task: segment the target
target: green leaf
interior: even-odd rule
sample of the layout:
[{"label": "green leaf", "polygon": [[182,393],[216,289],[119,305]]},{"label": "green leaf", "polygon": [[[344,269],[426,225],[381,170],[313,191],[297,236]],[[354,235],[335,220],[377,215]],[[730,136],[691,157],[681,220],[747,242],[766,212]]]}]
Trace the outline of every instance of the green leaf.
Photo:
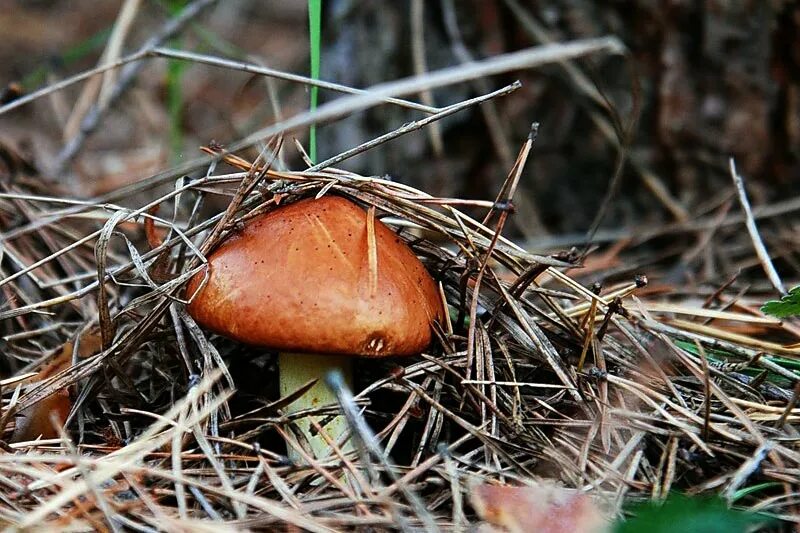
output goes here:
[{"label": "green leaf", "polygon": [[[308,0],[309,15],[310,57],[310,77],[313,79],[319,79],[320,74],[321,52],[321,22],[322,0]],[[316,124],[312,124],[310,128],[309,141],[309,156],[313,164],[316,163],[317,156],[316,129]],[[318,96],[318,87],[312,86],[310,92],[310,110],[313,111],[317,108]]]},{"label": "green leaf", "polygon": [[616,525],[613,533],[735,533],[748,531],[755,525],[764,525],[772,520],[760,515],[729,509],[721,498],[710,498],[688,497],[678,494],[673,494],[661,505],[650,503],[640,505],[630,510],[635,517]]},{"label": "green leaf", "polygon": [[[169,143],[173,162],[179,161],[183,148],[184,137],[183,124],[183,108],[184,104],[183,91],[183,74],[186,64],[178,60],[170,59],[167,63],[166,83],[167,95],[167,107],[169,122]],[[169,0],[167,6],[170,14],[176,15],[186,6],[186,0]],[[182,48],[182,41],[179,37],[170,41],[170,46],[178,49]]]},{"label": "green leaf", "polygon": [[779,318],[783,318],[800,315],[800,285],[791,289],[788,294],[784,295],[780,300],[767,301],[761,308],[763,313]]},{"label": "green leaf", "polygon": [[731,502],[735,502],[745,497],[757,492],[767,489],[781,487],[782,484],[778,482],[765,482],[759,484],[743,488],[738,490],[733,494],[731,498]]},{"label": "green leaf", "polygon": [[[180,61],[170,59],[167,64],[167,78],[166,82],[167,94],[167,106],[169,122],[169,143],[172,157],[174,162],[178,161],[182,152],[183,146],[183,101],[182,83],[185,64]],[[173,40],[170,45],[180,48],[180,40]]]}]

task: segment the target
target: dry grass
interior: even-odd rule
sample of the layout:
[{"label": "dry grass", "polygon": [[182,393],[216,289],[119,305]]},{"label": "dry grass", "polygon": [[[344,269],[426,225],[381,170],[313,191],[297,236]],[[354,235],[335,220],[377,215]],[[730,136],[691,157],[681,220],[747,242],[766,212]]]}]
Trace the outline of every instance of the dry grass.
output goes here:
[{"label": "dry grass", "polygon": [[[437,530],[462,529],[476,520],[464,497],[476,482],[524,483],[543,476],[596,495],[615,514],[631,499],[662,498],[671,490],[721,494],[734,504],[796,521],[799,459],[797,444],[798,328],[763,317],[750,296],[721,290],[698,305],[690,294],[675,298],[649,293],[644,278],[596,291],[573,280],[578,254],[534,255],[501,236],[535,135],[527,139],[494,202],[436,198],[405,185],[334,168],[341,160],[461,109],[514,90],[514,86],[453,108],[430,110],[431,116],[332,160],[293,172],[274,165],[286,132],[441,84],[480,78],[493,72],[570,59],[579,53],[619,50],[612,39],[545,48],[396,83],[347,97],[254,134],[238,144],[242,157],[211,146],[207,156],[98,199],[83,201],[51,196],[19,166],[9,163],[9,179],[0,180],[0,272],[2,347],[9,376],[2,384],[5,436],[10,437],[15,414],[68,387],[74,402],[65,430],[58,439],[3,444],[7,453],[0,457],[0,521],[11,527],[116,530],[235,530],[289,524],[314,532],[363,527]],[[184,283],[203,268],[205,254],[254,215],[306,196],[340,194],[372,207],[411,244],[440,283],[451,312],[428,353],[405,360],[358,362],[358,390],[337,389],[341,408],[348,420],[355,451],[290,465],[285,455],[287,445],[303,453],[302,437],[292,429],[293,418],[336,411],[331,407],[284,416],[282,409],[291,398],[275,398],[277,376],[272,355],[203,332],[185,311]],[[69,366],[32,385],[29,374],[64,353]],[[150,191],[164,183],[173,183],[173,191],[159,196]],[[80,350],[81,343],[98,343],[98,350]],[[260,153],[246,149],[267,139]],[[217,213],[220,195],[227,207]]]}]

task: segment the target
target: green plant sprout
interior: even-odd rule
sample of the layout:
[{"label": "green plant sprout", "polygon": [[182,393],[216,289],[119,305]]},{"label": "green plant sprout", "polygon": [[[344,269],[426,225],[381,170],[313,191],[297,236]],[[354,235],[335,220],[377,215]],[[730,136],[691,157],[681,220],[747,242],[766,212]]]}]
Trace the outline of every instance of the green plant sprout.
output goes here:
[{"label": "green plant sprout", "polygon": [[[322,0],[308,0],[309,12],[310,57],[310,75],[312,79],[319,79],[320,73],[321,39],[321,22]],[[309,156],[313,164],[317,162],[316,123],[310,126],[309,139]],[[317,108],[318,100],[318,87],[314,86],[310,88],[310,109],[312,112]]]},{"label": "green plant sprout", "polygon": [[796,286],[779,300],[767,301],[761,308],[763,313],[779,318],[786,318],[800,315],[800,286]]},{"label": "green plant sprout", "polygon": [[[182,118],[183,104],[182,79],[186,64],[182,61],[170,59],[167,63],[166,83],[167,87],[167,108],[169,124],[168,136],[171,155],[174,161],[178,160],[183,149],[183,122]],[[186,0],[170,0],[167,7],[171,15],[179,13],[186,4]],[[180,39],[174,39],[170,42],[170,46],[177,48],[182,48]]]},{"label": "green plant sprout", "polygon": [[718,497],[689,497],[681,494],[673,493],[663,503],[648,502],[631,507],[632,518],[615,524],[613,533],[736,533],[750,531],[756,526],[765,526],[775,522],[772,518],[761,514],[751,513],[730,509],[724,500]]}]

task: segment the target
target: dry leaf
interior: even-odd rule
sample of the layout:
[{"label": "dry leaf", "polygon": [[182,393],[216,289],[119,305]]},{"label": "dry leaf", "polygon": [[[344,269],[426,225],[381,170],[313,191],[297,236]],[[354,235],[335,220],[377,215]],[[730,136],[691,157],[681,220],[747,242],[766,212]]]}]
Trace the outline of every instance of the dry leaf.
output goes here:
[{"label": "dry leaf", "polygon": [[[64,424],[72,406],[70,395],[68,389],[61,389],[33,405],[17,413],[15,427],[10,442],[21,442],[33,440],[37,438],[47,439],[58,438],[58,432],[53,424],[53,417],[60,426]],[[71,365],[74,343],[70,341],[65,343],[59,355],[51,362],[40,370],[37,376],[31,381],[38,382],[48,378]],[[94,331],[83,334],[77,353],[81,357],[86,357],[95,353],[100,350],[100,336]]]},{"label": "dry leaf", "polygon": [[68,390],[62,390],[19,412],[16,418],[16,425],[10,442],[21,442],[34,440],[39,437],[43,439],[50,439],[59,437],[51,419],[51,412],[60,426],[65,422],[72,405]]},{"label": "dry leaf", "polygon": [[471,492],[471,501],[478,514],[485,522],[481,528],[481,532],[540,533],[604,533],[610,531],[610,520],[596,505],[591,497],[577,491],[546,483],[539,483],[533,486],[505,486],[484,484],[475,486]]}]

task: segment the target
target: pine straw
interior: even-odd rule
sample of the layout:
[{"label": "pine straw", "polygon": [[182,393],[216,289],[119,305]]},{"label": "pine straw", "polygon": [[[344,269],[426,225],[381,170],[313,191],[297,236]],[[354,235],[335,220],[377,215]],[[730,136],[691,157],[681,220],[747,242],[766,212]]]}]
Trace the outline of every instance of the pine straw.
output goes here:
[{"label": "pine straw", "polygon": [[[764,339],[797,339],[795,329],[762,316],[744,301],[717,294],[725,309],[709,309],[663,298],[638,298],[647,282],[641,278],[596,293],[564,273],[574,266],[575,254],[538,257],[502,237],[503,226],[513,214],[513,195],[533,139],[524,144],[514,167],[494,202],[444,199],[383,179],[360,176],[330,167],[304,171],[275,170],[270,163],[281,142],[275,138],[253,163],[210,146],[216,157],[198,177],[174,176],[174,190],[133,209],[109,203],[73,201],[45,195],[36,181],[3,182],[0,207],[3,236],[0,322],[9,377],[3,383],[3,418],[9,438],[15,413],[66,387],[76,401],[61,439],[4,444],[7,453],[0,457],[0,518],[13,527],[200,530],[270,528],[282,522],[315,532],[371,526],[456,530],[476,521],[465,497],[474,483],[524,483],[546,477],[595,494],[615,514],[633,499],[663,498],[670,490],[721,494],[737,505],[797,521],[797,484],[800,462],[795,428],[798,347]],[[449,321],[438,326],[436,342],[425,354],[397,361],[358,360],[356,391],[336,388],[356,446],[322,461],[311,460],[291,423],[301,416],[334,414],[332,406],[285,416],[282,409],[293,397],[277,399],[274,355],[206,333],[185,312],[184,284],[203,267],[205,254],[254,215],[303,197],[340,194],[372,207],[416,250],[440,284],[450,308]],[[22,381],[74,341],[69,350],[73,366],[35,385]],[[80,356],[80,342],[99,337],[102,350],[87,357]],[[204,205],[219,195],[230,197],[227,210],[215,214]],[[307,460],[292,465],[285,456],[287,446],[296,448]]]},{"label": "pine straw", "polygon": [[[433,197],[404,185],[329,168],[315,173],[268,170],[262,158],[256,170],[177,180],[175,190],[135,211],[111,205],[89,206],[60,215],[71,201],[15,192],[20,186],[5,186],[1,210],[14,216],[3,264],[17,272],[39,260],[43,265],[25,276],[4,275],[4,352],[19,376],[37,368],[82,332],[103,337],[104,349],[36,386],[21,389],[12,378],[4,382],[4,415],[9,426],[14,413],[67,386],[78,399],[62,440],[10,444],[0,462],[2,520],[17,526],[154,529],[267,527],[281,521],[316,532],[363,525],[444,528],[465,525],[472,515],[463,498],[471,484],[482,481],[518,483],[545,476],[597,494],[616,512],[627,498],[660,498],[675,488],[695,493],[718,492],[741,504],[793,520],[799,459],[793,422],[800,420],[800,409],[786,410],[793,392],[745,373],[759,366],[796,383],[797,375],[763,354],[758,336],[781,334],[781,324],[743,310],[714,311],[636,299],[642,280],[597,295],[562,273],[571,257],[540,257],[524,251],[499,235],[512,209],[510,198],[531,143],[529,139],[496,202],[467,202]],[[253,215],[305,196],[339,193],[378,210],[418,252],[442,286],[451,310],[449,323],[440,325],[437,343],[419,357],[388,362],[361,360],[358,374],[368,376],[355,396],[342,388],[338,394],[357,444],[356,451],[322,460],[289,465],[283,444],[303,449],[282,408],[288,401],[238,386],[227,366],[231,361],[263,357],[263,352],[206,333],[185,313],[182,288],[187,278],[202,269],[203,253]],[[201,218],[203,200],[219,193],[232,195],[232,205],[221,215]],[[142,237],[147,219],[151,236],[166,230],[163,242],[147,252]],[[256,382],[275,383],[276,371],[269,358]],[[488,213],[481,223],[459,209],[465,206]],[[735,324],[756,332],[724,340]],[[724,363],[707,364],[703,355],[712,350]],[[246,161],[227,155],[227,162],[250,169]],[[795,362],[798,348],[780,346]],[[748,487],[762,488],[744,498]]]}]

